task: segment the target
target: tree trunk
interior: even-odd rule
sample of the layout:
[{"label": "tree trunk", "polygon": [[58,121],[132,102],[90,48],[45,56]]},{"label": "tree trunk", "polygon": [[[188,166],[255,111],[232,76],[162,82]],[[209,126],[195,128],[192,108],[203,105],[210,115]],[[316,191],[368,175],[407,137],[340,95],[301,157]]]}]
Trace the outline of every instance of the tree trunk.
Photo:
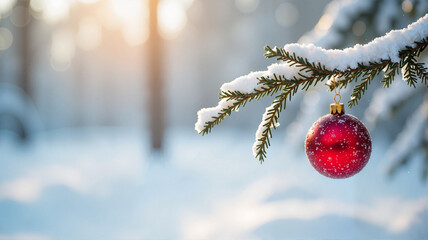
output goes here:
[{"label": "tree trunk", "polygon": [[160,150],[162,146],[165,125],[164,114],[163,80],[162,69],[162,40],[158,31],[158,13],[157,15],[158,0],[149,0],[150,18],[149,22],[150,34],[148,41],[149,66],[148,70],[149,74],[149,79],[150,99],[149,103],[150,115],[150,128],[152,149],[156,150]]}]

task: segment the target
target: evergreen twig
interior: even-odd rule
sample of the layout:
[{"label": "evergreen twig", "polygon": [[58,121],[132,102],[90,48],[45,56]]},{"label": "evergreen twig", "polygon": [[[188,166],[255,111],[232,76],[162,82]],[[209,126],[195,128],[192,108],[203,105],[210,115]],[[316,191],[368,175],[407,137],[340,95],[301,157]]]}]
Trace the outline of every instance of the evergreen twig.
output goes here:
[{"label": "evergreen twig", "polygon": [[[267,96],[273,96],[279,92],[272,104],[267,111],[266,118],[262,120],[264,129],[260,138],[256,140],[255,156],[262,163],[265,159],[272,135],[272,129],[276,129],[279,117],[279,113],[286,108],[287,99],[291,101],[291,97],[300,89],[306,91],[311,87],[324,80],[333,76],[340,76],[338,83],[338,88],[345,88],[351,83],[356,83],[351,94],[351,99],[347,102],[350,108],[357,105],[373,79],[383,71],[385,72],[381,81],[385,87],[389,87],[401,68],[402,76],[410,86],[416,87],[416,84],[419,78],[423,84],[428,87],[428,76],[427,69],[423,63],[417,61],[417,57],[425,50],[428,45],[428,38],[420,42],[415,42],[415,47],[409,47],[399,52],[400,62],[393,62],[389,59],[385,59],[378,62],[371,62],[367,64],[359,63],[356,68],[349,68],[343,71],[337,69],[331,70],[327,69],[326,66],[319,62],[311,62],[307,59],[278,47],[273,48],[265,46],[265,57],[287,62],[290,66],[294,66],[298,68],[298,74],[291,79],[287,79],[284,75],[274,75],[271,77],[266,76],[259,78],[260,89],[256,89],[250,93],[243,93],[239,91],[221,91],[220,98],[229,101],[234,101],[226,108],[222,109],[218,116],[214,117],[212,121],[206,122],[204,128],[201,132],[203,135],[210,132],[213,127],[218,124],[228,115],[233,111],[245,106],[247,102]],[[326,83],[331,91],[336,87],[330,83]]]},{"label": "evergreen twig", "polygon": [[266,123],[262,126],[265,128],[262,133],[262,137],[256,140],[258,143],[256,147],[256,158],[259,158],[260,163],[263,163],[264,159],[266,156],[266,149],[270,146],[270,142],[269,138],[272,138],[272,128],[276,129],[280,112],[286,108],[287,98],[291,99],[291,96],[295,94],[300,84],[299,80],[295,82],[284,88],[284,91],[276,97],[269,109],[266,119],[262,120]]},{"label": "evergreen twig", "polygon": [[213,117],[212,121],[205,122],[204,129],[200,132],[204,135],[210,133],[213,127],[221,122],[227,115],[231,115],[232,112],[237,110],[241,107],[245,107],[246,103],[251,101],[255,99],[258,100],[263,97],[267,95],[272,95],[278,92],[283,84],[281,81],[270,81],[270,84],[266,84],[269,80],[263,77],[260,84],[262,84],[261,90],[256,90],[252,93],[244,93],[237,91],[221,91],[219,99],[225,99],[228,101],[235,101],[229,107],[223,108],[217,117]]}]

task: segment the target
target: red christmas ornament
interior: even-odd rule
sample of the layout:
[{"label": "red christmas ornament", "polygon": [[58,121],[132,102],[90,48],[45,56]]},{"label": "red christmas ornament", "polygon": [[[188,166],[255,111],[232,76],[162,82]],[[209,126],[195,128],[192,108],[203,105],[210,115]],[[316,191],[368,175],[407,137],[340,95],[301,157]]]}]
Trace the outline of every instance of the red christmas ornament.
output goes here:
[{"label": "red christmas ornament", "polygon": [[327,114],[316,121],[308,131],[305,142],[306,154],[312,166],[320,173],[325,176],[332,178],[347,178],[352,176],[361,171],[367,163],[371,154],[372,145],[369,133],[365,126],[356,117],[344,113],[344,108],[343,103],[331,104],[331,114]]}]

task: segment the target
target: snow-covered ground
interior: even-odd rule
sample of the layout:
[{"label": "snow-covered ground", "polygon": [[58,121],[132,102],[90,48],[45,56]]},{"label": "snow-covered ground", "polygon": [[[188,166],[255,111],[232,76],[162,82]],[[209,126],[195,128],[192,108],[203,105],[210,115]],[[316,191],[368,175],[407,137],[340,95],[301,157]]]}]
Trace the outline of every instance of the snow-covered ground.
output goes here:
[{"label": "snow-covered ground", "polygon": [[383,145],[382,137],[373,135],[373,150],[371,159],[363,171],[350,179],[334,180],[320,175],[310,166],[303,152],[303,145],[299,148],[286,146],[285,132],[276,131],[267,159],[262,166],[251,154],[253,132],[218,127],[211,135],[201,137],[191,128],[169,130],[166,137],[166,147],[163,154],[149,152],[147,132],[139,129],[107,128],[81,128],[56,130],[37,134],[28,145],[19,145],[10,132],[0,132],[0,239],[176,239],[424,239],[428,238],[428,185],[420,181],[419,161],[413,161],[411,165],[392,179],[387,178],[383,159],[387,146]]}]

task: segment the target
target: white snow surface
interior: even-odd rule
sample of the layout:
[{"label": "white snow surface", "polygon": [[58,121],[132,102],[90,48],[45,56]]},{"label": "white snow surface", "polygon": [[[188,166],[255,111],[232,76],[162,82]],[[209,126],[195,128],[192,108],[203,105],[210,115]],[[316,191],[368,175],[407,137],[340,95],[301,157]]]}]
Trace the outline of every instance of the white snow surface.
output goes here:
[{"label": "white snow surface", "polygon": [[236,101],[237,100],[231,100],[227,101],[226,99],[222,99],[218,104],[216,107],[206,108],[204,108],[198,111],[197,116],[198,114],[198,120],[195,125],[195,130],[199,133],[203,130],[206,122],[210,121],[214,118],[218,117],[221,113],[221,110],[229,107],[233,105]]},{"label": "white snow surface", "polygon": [[[337,69],[343,71],[350,68],[356,68],[358,63],[369,64],[369,62],[379,62],[382,60],[390,60],[394,62],[400,62],[399,51],[408,46],[414,47],[416,42],[420,42],[428,36],[428,14],[403,29],[391,31],[384,36],[375,39],[367,44],[363,45],[358,44],[353,47],[341,50],[337,49],[326,49],[318,47],[313,44],[288,44],[284,46],[284,50],[294,53],[299,56],[306,58],[311,62],[321,62],[327,69],[332,70]],[[250,74],[239,77],[232,81],[222,85],[221,91],[239,91],[243,93],[252,93],[256,90],[260,90],[262,86],[258,84],[258,78],[263,76],[271,78],[274,74],[281,75],[288,79],[295,77],[300,78],[298,74],[301,69],[284,62],[271,64],[266,71],[251,72]],[[222,99],[216,107],[204,108],[197,112],[198,118],[194,129],[200,133],[204,129],[205,123],[220,115],[222,109],[229,107],[234,103],[234,100],[227,101]],[[253,153],[255,154],[255,147],[261,134],[266,129],[263,127],[265,116],[271,107],[267,108],[262,121],[256,133],[256,141],[253,147]]]},{"label": "white snow surface", "polygon": [[[258,84],[259,78],[264,76],[267,77],[273,77],[274,74],[283,76],[288,79],[291,79],[294,75],[298,80],[301,76],[296,76],[299,70],[299,68],[295,66],[290,66],[290,64],[285,62],[280,63],[275,63],[269,66],[267,71],[262,71],[252,72],[247,75],[241,76],[230,82],[226,83],[221,86],[221,91],[227,92],[228,91],[237,91],[248,94],[253,93],[257,90],[261,90],[262,86]],[[204,129],[205,123],[213,120],[213,118],[217,117],[221,114],[221,110],[230,107],[237,101],[233,100],[228,100],[222,99],[216,107],[204,108],[198,111],[198,120],[195,125],[195,130],[199,133]]]},{"label": "white snow surface", "polygon": [[[263,132],[268,128],[264,125],[267,123],[266,119],[268,118],[268,114],[274,109],[273,104],[271,106],[267,107],[265,113],[263,114],[261,123],[259,125],[255,135],[255,141],[253,145],[253,156],[256,157],[258,152],[257,150],[257,146],[261,144],[262,142],[258,140],[263,137]],[[273,124],[275,127],[279,127],[279,123],[273,117]],[[276,117],[278,117],[278,112],[275,113]],[[272,136],[267,136],[270,137]]]},{"label": "white snow surface", "polygon": [[226,83],[221,86],[221,91],[238,91],[244,93],[252,93],[256,90],[261,90],[262,86],[258,84],[259,78],[263,77],[273,77],[274,74],[283,76],[287,79],[290,79],[294,77],[298,79],[302,78],[297,75],[300,69],[295,66],[290,66],[290,64],[285,62],[275,63],[268,67],[267,71],[262,71],[252,72],[247,75],[241,76],[230,82]]},{"label": "white snow surface", "polygon": [[318,47],[313,44],[298,44],[296,43],[284,45],[284,50],[295,53],[297,55],[308,59],[309,62],[321,62],[329,70],[337,69],[343,71],[349,68],[356,68],[358,63],[367,64],[370,62],[379,62],[382,60],[390,60],[394,62],[400,62],[399,51],[405,49],[406,46],[414,47],[416,46],[415,42],[419,42],[428,37],[428,14],[427,14],[416,22],[411,24],[406,28],[399,30],[395,30],[391,31],[384,36],[377,38],[370,42],[364,45],[358,44],[352,47],[341,50],[335,49],[326,49]]},{"label": "white snow surface", "polygon": [[251,73],[247,75],[241,76],[230,82],[226,83],[224,83],[221,87],[221,91],[239,91],[243,93],[250,93],[254,92],[255,89],[260,90],[261,86],[261,85],[256,84],[258,83],[258,78],[268,75],[267,72],[263,71],[259,71],[255,72],[251,72]]},{"label": "white snow surface", "polygon": [[[418,177],[418,165],[409,165],[410,174],[400,174],[392,181],[386,181],[385,175],[379,172],[379,166],[386,147],[377,139],[373,139],[375,148],[370,165],[353,178],[339,181],[324,177],[316,172],[307,161],[299,161],[306,157],[298,148],[286,145],[280,148],[272,148],[269,154],[276,157],[261,167],[257,162],[248,161],[251,156],[245,149],[251,143],[249,131],[223,128],[214,135],[202,141],[187,129],[169,128],[163,155],[153,155],[149,148],[148,133],[141,129],[127,128],[98,127],[62,129],[36,133],[30,145],[24,147],[0,131],[0,225],[11,230],[0,232],[0,240],[97,239],[260,239],[271,238],[312,239],[314,235],[323,240],[331,236],[330,226],[332,221],[336,224],[335,236],[339,239],[427,239],[428,188]],[[286,230],[280,220],[294,227]],[[225,149],[235,149],[229,154],[225,154]],[[306,226],[321,226],[313,229]]]}]

